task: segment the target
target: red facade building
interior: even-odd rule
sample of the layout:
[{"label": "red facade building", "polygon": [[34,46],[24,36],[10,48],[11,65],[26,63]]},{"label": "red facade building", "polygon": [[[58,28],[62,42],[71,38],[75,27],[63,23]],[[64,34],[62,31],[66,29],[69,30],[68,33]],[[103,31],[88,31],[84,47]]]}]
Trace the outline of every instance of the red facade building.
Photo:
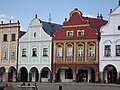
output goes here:
[{"label": "red facade building", "polygon": [[85,17],[83,16],[81,11],[80,11],[76,8],[70,13],[70,17],[69,20],[65,19],[64,23],[63,21],[62,29],[54,34],[53,43],[53,68],[52,66],[53,79],[54,81],[63,82],[71,82],[75,81],[80,82],[90,82],[98,81],[99,75],[99,59],[98,61],[99,55],[98,56],[99,46],[100,34],[99,32],[100,28],[108,22],[104,20],[103,19],[102,15],[98,16],[97,18],[93,18]]}]

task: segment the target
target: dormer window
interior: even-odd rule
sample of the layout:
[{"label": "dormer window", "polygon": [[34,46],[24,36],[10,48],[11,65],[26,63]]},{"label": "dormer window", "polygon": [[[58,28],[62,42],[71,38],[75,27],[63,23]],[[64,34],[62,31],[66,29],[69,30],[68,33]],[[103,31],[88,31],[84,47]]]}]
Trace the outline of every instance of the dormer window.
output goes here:
[{"label": "dormer window", "polygon": [[66,35],[67,33],[67,37],[73,37],[73,31],[67,31]]},{"label": "dormer window", "polygon": [[84,36],[84,30],[78,30],[77,32],[77,36],[80,37],[80,36]]},{"label": "dormer window", "polygon": [[120,26],[118,26],[118,30],[120,30]]}]

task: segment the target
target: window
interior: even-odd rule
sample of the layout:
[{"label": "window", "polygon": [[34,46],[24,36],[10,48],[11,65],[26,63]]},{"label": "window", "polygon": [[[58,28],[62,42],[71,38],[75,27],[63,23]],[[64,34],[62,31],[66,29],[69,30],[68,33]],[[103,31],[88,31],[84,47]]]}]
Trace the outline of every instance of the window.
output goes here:
[{"label": "window", "polygon": [[70,57],[72,56],[72,47],[68,47],[67,50],[67,56]]},{"label": "window", "polygon": [[4,34],[3,37],[3,41],[7,41],[7,34]]},{"label": "window", "polygon": [[67,37],[73,37],[73,31],[67,31]]},{"label": "window", "polygon": [[36,31],[34,34],[34,37],[36,37]]},{"label": "window", "polygon": [[15,34],[12,34],[11,41],[15,41]]},{"label": "window", "polygon": [[62,57],[62,47],[58,47],[60,48],[57,48],[57,57]]},{"label": "window", "polygon": [[120,26],[118,26],[118,30],[120,30]]},{"label": "window", "polygon": [[33,57],[37,56],[37,48],[33,48],[32,51],[32,56],[35,56]]},{"label": "window", "polygon": [[48,56],[48,48],[43,48],[43,56]]},{"label": "window", "polygon": [[78,49],[78,56],[81,57],[83,56],[83,49],[84,48],[80,47]]},{"label": "window", "polygon": [[109,45],[105,45],[105,56],[107,57],[111,56],[111,46]]},{"label": "window", "polygon": [[120,56],[120,45],[116,45],[116,56]]},{"label": "window", "polygon": [[94,46],[92,46],[88,48],[88,56],[95,56],[95,51]]},{"label": "window", "polygon": [[2,54],[2,59],[5,60],[7,59],[7,55],[6,51],[3,51]]},{"label": "window", "polygon": [[22,57],[26,57],[27,50],[25,48],[23,49],[22,50]]},{"label": "window", "polygon": [[78,30],[77,32],[77,36],[84,36],[84,30]]},{"label": "window", "polygon": [[11,52],[10,55],[10,59],[15,59],[15,52]]}]

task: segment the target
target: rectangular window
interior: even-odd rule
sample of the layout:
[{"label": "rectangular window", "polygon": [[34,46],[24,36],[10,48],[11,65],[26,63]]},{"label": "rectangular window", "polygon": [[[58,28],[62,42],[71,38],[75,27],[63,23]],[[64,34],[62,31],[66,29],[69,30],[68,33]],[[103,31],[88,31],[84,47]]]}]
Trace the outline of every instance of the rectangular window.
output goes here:
[{"label": "rectangular window", "polygon": [[120,56],[120,45],[116,45],[116,56]]},{"label": "rectangular window", "polygon": [[15,34],[12,34],[11,39],[11,41],[15,41]]},{"label": "rectangular window", "polygon": [[95,51],[94,47],[89,47],[88,50],[88,56],[95,56]]},{"label": "rectangular window", "polygon": [[10,59],[13,59],[11,60],[15,59],[15,52],[11,52],[10,55]]},{"label": "rectangular window", "polygon": [[24,47],[24,49],[22,49],[22,57],[26,57],[27,53],[26,55],[27,51]]},{"label": "rectangular window", "polygon": [[68,47],[67,50],[67,56],[70,57],[72,56],[72,47]]},{"label": "rectangular window", "polygon": [[48,48],[43,48],[43,56],[48,56]]},{"label": "rectangular window", "polygon": [[83,56],[83,49],[84,48],[80,47],[78,49],[78,56],[81,57]]},{"label": "rectangular window", "polygon": [[78,30],[77,32],[77,36],[84,36],[84,30]]},{"label": "rectangular window", "polygon": [[37,48],[33,48],[32,51],[32,56],[36,57],[37,55]]},{"label": "rectangular window", "polygon": [[67,31],[67,37],[73,37],[73,31]]},{"label": "rectangular window", "polygon": [[2,54],[2,59],[5,60],[7,59],[7,55],[6,51],[3,51]]},{"label": "rectangular window", "polygon": [[105,57],[107,57],[111,56],[111,46],[109,45],[105,45]]},{"label": "rectangular window", "polygon": [[3,37],[3,41],[7,41],[7,34],[4,34]]},{"label": "rectangular window", "polygon": [[58,48],[57,49],[57,57],[62,57],[62,48],[60,47]]},{"label": "rectangular window", "polygon": [[120,26],[118,26],[118,30],[120,30]]}]

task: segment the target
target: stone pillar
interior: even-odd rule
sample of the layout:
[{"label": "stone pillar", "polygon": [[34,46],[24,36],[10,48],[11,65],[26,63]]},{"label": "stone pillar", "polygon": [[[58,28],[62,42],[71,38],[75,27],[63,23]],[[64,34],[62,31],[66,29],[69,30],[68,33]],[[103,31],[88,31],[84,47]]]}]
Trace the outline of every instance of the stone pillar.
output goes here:
[{"label": "stone pillar", "polygon": [[3,81],[8,81],[8,72],[6,72],[4,77],[4,74],[3,76]]},{"label": "stone pillar", "polygon": [[41,82],[41,73],[39,73],[39,82]]},{"label": "stone pillar", "polygon": [[27,81],[30,81],[30,73],[28,73],[28,76]]},{"label": "stone pillar", "polygon": [[117,72],[117,81],[120,77],[120,72]]},{"label": "stone pillar", "polygon": [[76,73],[74,73],[73,76],[73,82],[76,82]]},{"label": "stone pillar", "polygon": [[99,75],[100,82],[104,82],[103,73],[104,72],[100,72]]},{"label": "stone pillar", "polygon": [[53,72],[53,77],[52,82],[56,82],[56,76],[55,78],[56,74],[54,73]]},{"label": "stone pillar", "polygon": [[99,81],[99,72],[95,72],[95,81]]}]

